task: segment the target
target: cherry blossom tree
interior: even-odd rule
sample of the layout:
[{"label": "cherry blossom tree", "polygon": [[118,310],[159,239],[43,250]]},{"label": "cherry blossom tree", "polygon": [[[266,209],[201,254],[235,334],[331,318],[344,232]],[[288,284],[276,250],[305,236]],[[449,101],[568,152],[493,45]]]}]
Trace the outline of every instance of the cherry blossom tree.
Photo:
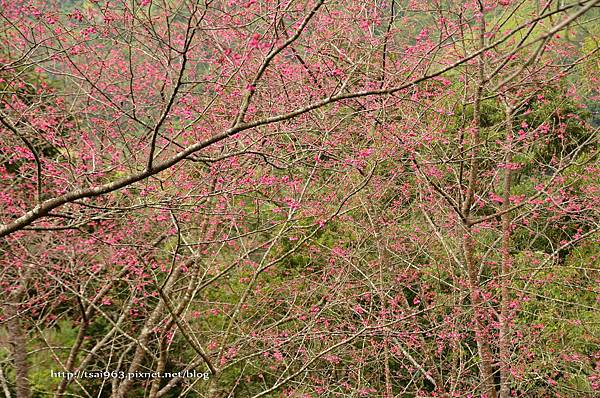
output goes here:
[{"label": "cherry blossom tree", "polygon": [[[212,397],[431,396],[588,396],[598,390],[597,305],[599,202],[597,122],[593,114],[598,98],[598,1],[437,1],[109,0],[67,1],[16,0],[1,2],[0,99],[0,320],[1,328],[0,383],[6,396]],[[83,371],[107,371],[108,377],[81,377]],[[76,377],[52,377],[52,372],[78,372]],[[181,371],[197,371],[202,377],[176,375]]]}]

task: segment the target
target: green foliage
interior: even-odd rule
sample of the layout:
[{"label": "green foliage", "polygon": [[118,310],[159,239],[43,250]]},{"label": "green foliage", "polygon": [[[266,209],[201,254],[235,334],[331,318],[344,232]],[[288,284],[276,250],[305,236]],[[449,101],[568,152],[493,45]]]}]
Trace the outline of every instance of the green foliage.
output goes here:
[{"label": "green foliage", "polygon": [[[528,369],[532,374],[528,379],[532,380],[541,379],[530,388],[542,389],[549,388],[548,381],[557,383],[554,389],[568,396],[579,397],[586,397],[593,393],[588,377],[594,373],[595,357],[600,338],[597,333],[597,326],[600,322],[600,313],[597,306],[595,287],[596,281],[600,275],[599,249],[596,245],[590,244],[575,248],[564,263],[555,265],[551,262],[543,268],[532,273],[528,267],[529,261],[518,261],[523,270],[522,281],[518,286],[530,300],[521,302],[521,309],[515,323],[529,326],[538,325],[536,334],[528,337],[527,350],[532,352],[535,358]],[[545,256],[538,256],[542,262]]]}]

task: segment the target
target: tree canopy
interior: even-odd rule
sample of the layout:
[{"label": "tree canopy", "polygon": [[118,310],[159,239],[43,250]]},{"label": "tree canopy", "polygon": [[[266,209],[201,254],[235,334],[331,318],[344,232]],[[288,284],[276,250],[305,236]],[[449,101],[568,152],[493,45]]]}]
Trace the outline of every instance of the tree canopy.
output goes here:
[{"label": "tree canopy", "polygon": [[600,391],[600,174],[598,133],[600,86],[600,0],[427,0],[0,0],[0,388],[5,397],[255,397],[592,397]]}]

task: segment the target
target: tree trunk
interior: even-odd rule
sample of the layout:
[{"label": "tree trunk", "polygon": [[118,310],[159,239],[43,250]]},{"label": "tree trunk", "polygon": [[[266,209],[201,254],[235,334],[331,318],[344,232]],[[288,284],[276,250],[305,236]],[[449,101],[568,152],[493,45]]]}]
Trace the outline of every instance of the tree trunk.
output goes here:
[{"label": "tree trunk", "polygon": [[[474,100],[473,123],[470,134],[469,167],[469,174],[465,199],[462,207],[463,223],[463,231],[462,247],[468,275],[471,304],[473,312],[473,319],[475,327],[475,336],[481,361],[480,365],[481,383],[487,398],[496,398],[496,392],[493,380],[492,355],[486,333],[486,323],[484,305],[480,289],[479,267],[475,257],[475,241],[470,223],[471,209],[474,199],[479,171],[479,167],[477,158],[480,139],[480,131],[482,126],[481,107],[481,100],[485,83],[485,54],[483,53],[478,57],[477,68],[477,86]],[[479,27],[479,50],[485,48],[485,36],[486,26],[483,6],[480,5],[481,16]]]},{"label": "tree trunk", "polygon": [[[509,313],[510,297],[509,290],[511,279],[509,274],[512,267],[512,258],[510,254],[511,220],[511,216],[508,210],[510,206],[510,192],[512,181],[512,170],[508,166],[505,170],[503,192],[503,200],[502,231],[503,235],[501,253],[502,257],[501,276],[500,274],[501,292],[500,329],[499,342],[499,360],[501,380],[500,393],[500,398],[508,398],[510,390],[510,324]],[[512,109],[507,106],[506,125],[507,154],[506,159],[507,164],[512,163]]]},{"label": "tree trunk", "polygon": [[19,318],[18,310],[19,304],[25,291],[25,282],[23,282],[20,287],[9,296],[10,301],[5,308],[5,312],[7,319],[8,339],[15,369],[16,398],[30,398],[30,389],[28,377],[29,367],[27,359],[27,342],[26,335]]}]

